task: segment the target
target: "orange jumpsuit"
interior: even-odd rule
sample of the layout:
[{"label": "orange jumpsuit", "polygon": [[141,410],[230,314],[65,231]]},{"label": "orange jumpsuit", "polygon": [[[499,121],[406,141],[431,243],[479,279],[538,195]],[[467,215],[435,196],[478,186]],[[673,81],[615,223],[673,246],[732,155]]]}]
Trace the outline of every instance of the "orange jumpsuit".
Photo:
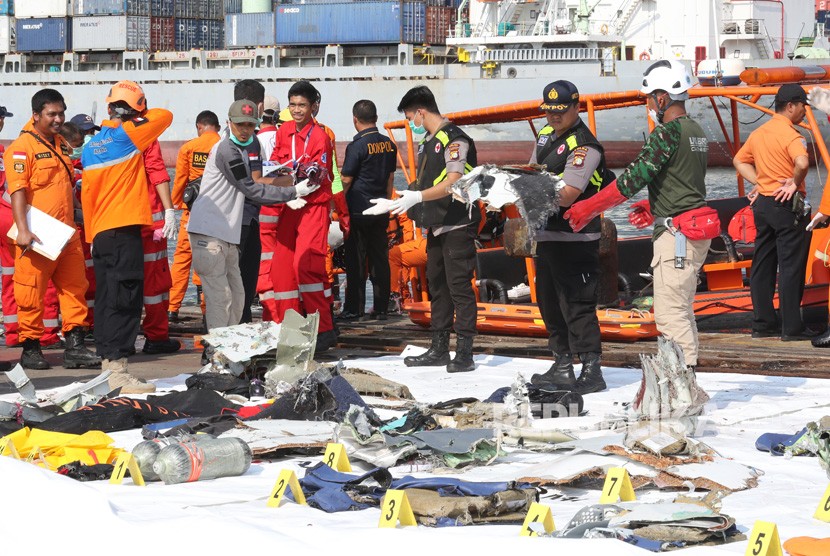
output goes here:
[{"label": "orange jumpsuit", "polygon": [[[198,137],[189,141],[182,146],[178,154],[172,197],[174,208],[181,209],[180,230],[171,268],[172,286],[170,290],[169,311],[178,313],[186,292],[189,280],[192,261],[192,253],[188,235],[186,229],[189,218],[189,211],[184,204],[182,197],[186,185],[203,174],[208,155],[214,144],[220,140],[220,135],[213,131],[207,131]],[[193,278],[194,284],[201,285],[200,280],[194,271]]]},{"label": "orange jumpsuit", "polygon": [[[77,230],[54,262],[30,249],[24,255],[21,247],[15,246],[14,293],[18,308],[19,342],[30,339],[40,340],[44,333],[44,298],[49,280],[55,284],[63,321],[62,328],[64,332],[88,325],[85,295],[88,285],[85,275],[84,257]],[[73,180],[71,155],[72,149],[60,135],[56,136],[54,144],[47,146],[48,140],[39,137],[30,120],[24,127],[23,132],[9,147],[4,156],[4,165],[8,169],[7,180],[10,197],[20,190],[24,192],[28,204],[74,228]]]}]

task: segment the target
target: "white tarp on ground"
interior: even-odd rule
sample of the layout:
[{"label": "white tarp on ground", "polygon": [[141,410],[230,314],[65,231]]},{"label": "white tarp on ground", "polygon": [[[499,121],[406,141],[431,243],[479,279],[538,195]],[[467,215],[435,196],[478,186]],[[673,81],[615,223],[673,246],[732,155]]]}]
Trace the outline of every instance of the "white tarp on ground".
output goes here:
[{"label": "white tarp on ground", "polygon": [[[296,548],[302,552],[423,554],[427,553],[492,554],[500,550],[526,549],[569,554],[648,554],[617,540],[519,539],[519,526],[494,525],[436,529],[420,527],[397,530],[378,530],[379,509],[331,514],[286,502],[278,509],[266,508],[266,500],[281,469],[292,468],[302,477],[302,464],[312,458],[300,457],[269,463],[255,463],[244,476],[191,484],[132,486],[128,478],[120,487],[103,482],[82,483],[0,456],[0,539],[3,554],[21,548],[55,551],[66,554],[116,549],[122,554],[173,553],[173,546],[207,554]],[[741,531],[748,535],[756,519],[777,522],[782,540],[797,536],[830,537],[830,525],[811,518],[829,481],[815,458],[784,459],[754,450],[754,440],[764,432],[794,433],[809,422],[830,413],[830,380],[701,373],[698,381],[713,399],[707,406],[700,439],[726,458],[762,471],[757,487],[728,495],[723,502],[722,512],[735,518]],[[526,378],[547,368],[549,361],[486,356],[476,356],[477,372],[449,376],[442,368],[407,369],[398,355],[349,361],[348,366],[360,367],[407,385],[417,401],[429,403],[470,396],[485,398],[498,387],[510,385],[520,371]],[[583,437],[602,435],[594,430],[608,415],[620,412],[622,403],[632,400],[640,381],[640,370],[605,369],[609,390],[585,397],[588,416],[533,422],[539,428],[566,428]],[[562,455],[516,452],[492,465],[459,472],[458,477],[468,480],[506,480],[528,475],[527,470],[544,466]],[[549,501],[557,527],[564,527],[578,510],[599,500],[598,490],[562,489],[576,499]],[[702,547],[683,550],[683,554],[745,554],[746,541],[714,548]],[[130,449],[141,440],[139,430],[111,433],[119,447]],[[667,501],[676,494],[646,490],[637,492],[640,501]],[[159,388],[184,389],[185,374],[156,382]],[[387,409],[377,411],[383,418],[401,414]],[[12,402],[13,394],[2,398]]]}]

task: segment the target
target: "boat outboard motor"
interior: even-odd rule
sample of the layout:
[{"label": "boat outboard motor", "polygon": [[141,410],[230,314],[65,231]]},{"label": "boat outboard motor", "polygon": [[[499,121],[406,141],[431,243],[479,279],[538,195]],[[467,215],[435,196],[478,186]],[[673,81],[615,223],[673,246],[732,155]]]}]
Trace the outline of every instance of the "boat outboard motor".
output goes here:
[{"label": "boat outboard motor", "polygon": [[[676,102],[681,102],[689,99],[688,90],[692,85],[690,73],[684,64],[675,60],[661,60],[654,63],[646,70],[640,92],[650,96],[658,107],[657,111],[649,110],[650,116],[655,123],[662,124],[664,114],[669,107]],[[655,91],[664,91],[669,94],[670,102],[661,108]]]}]

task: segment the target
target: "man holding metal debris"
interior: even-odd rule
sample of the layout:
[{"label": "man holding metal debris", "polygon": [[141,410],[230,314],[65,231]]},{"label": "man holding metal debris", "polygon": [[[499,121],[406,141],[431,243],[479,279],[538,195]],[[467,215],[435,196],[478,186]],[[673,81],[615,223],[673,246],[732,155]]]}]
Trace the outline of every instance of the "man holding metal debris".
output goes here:
[{"label": "man holding metal debris", "polygon": [[[533,375],[531,382],[538,385],[548,385],[585,394],[604,390],[606,386],[601,370],[601,341],[599,324],[596,312],[599,265],[600,216],[595,217],[579,232],[574,232],[564,218],[557,213],[549,218],[544,229],[535,233],[538,305],[547,329],[554,361],[547,373]],[[560,207],[569,207],[575,202],[588,199],[599,192],[602,186],[613,181],[615,175],[606,168],[603,148],[579,116],[579,92],[572,82],[561,80],[546,85],[540,107],[546,114],[547,124],[539,133],[531,162],[543,165],[547,171],[560,176],[565,184],[558,194]],[[574,376],[573,356],[576,352],[579,356],[583,368],[578,379]]]},{"label": "man holding metal debris", "polygon": [[[398,111],[404,113],[415,136],[427,134],[420,143],[417,180],[395,200],[383,198],[370,199],[375,206],[364,211],[364,215],[408,212],[418,226],[430,228],[427,238],[427,274],[431,299],[432,342],[428,351],[422,355],[407,357],[404,361],[407,366],[431,366],[446,365],[447,372],[469,372],[475,369],[472,352],[476,329],[477,305],[472,283],[476,259],[475,241],[481,216],[477,205],[470,209],[467,205],[450,197],[452,185],[477,164],[475,143],[468,135],[441,115],[433,94],[425,85],[408,90],[399,104]],[[450,361],[449,337],[453,322],[457,337],[456,356]]]},{"label": "man holding metal debris", "polygon": [[657,327],[662,335],[680,345],[686,366],[693,368],[698,364],[698,334],[693,308],[698,273],[705,260],[712,238],[720,234],[720,225],[715,211],[706,206],[705,179],[708,149],[706,136],[699,124],[687,115],[685,105],[691,85],[691,75],[683,64],[674,60],[662,60],[652,64],[645,72],[641,92],[647,96],[646,103],[650,116],[657,126],[647,139],[641,152],[616,181],[588,199],[576,203],[564,214],[574,231],[580,231],[602,212],[632,197],[644,187],[648,188],[650,209],[639,210],[642,224],[654,222],[652,267],[654,276],[654,314]]},{"label": "man holding metal debris", "polygon": [[193,267],[201,278],[206,306],[207,331],[238,324],[243,312],[245,293],[239,267],[240,248],[246,200],[259,204],[283,203],[307,195],[318,188],[301,181],[295,185],[293,176],[286,175],[267,180],[261,178],[261,171],[252,164],[247,148],[255,142],[255,127],[259,122],[257,105],[247,100],[237,100],[230,106],[228,114],[230,135],[211,147],[197,196],[191,207],[191,213],[187,228],[193,253]]}]

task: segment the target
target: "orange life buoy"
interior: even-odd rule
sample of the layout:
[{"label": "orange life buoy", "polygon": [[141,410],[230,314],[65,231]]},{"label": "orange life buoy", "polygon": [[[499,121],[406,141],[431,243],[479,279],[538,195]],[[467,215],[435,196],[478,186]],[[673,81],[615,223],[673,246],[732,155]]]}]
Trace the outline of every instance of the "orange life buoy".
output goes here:
[{"label": "orange life buoy", "polygon": [[650,56],[648,52],[646,51],[644,51],[640,54],[639,59],[642,60],[650,60]]}]

